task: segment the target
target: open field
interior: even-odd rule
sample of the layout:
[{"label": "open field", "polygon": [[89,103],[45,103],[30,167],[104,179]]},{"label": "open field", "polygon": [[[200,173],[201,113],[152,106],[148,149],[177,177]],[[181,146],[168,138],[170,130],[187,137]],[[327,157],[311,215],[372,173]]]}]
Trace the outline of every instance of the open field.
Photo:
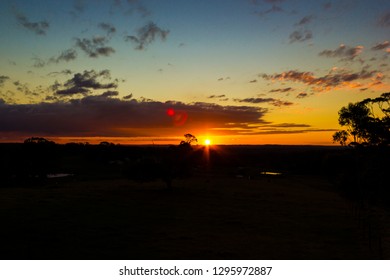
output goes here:
[{"label": "open field", "polygon": [[1,259],[369,259],[390,258],[388,238],[390,220],[382,208],[372,208],[370,221],[358,208],[357,204],[342,197],[323,175],[290,173],[283,176],[262,176],[251,178],[235,174],[230,167],[221,166],[214,168],[196,168],[191,177],[173,180],[173,188],[167,189],[163,181],[135,182],[117,175],[103,176],[71,176],[66,178],[48,179],[42,184],[3,186],[0,190],[0,218],[2,225],[0,236],[2,244],[0,252]]}]

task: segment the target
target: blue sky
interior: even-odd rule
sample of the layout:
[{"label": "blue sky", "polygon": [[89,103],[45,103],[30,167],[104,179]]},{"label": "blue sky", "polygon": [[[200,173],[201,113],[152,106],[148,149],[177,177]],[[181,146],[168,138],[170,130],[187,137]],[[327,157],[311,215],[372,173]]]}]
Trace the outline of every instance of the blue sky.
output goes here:
[{"label": "blue sky", "polygon": [[[0,2],[0,97],[1,101],[0,112],[0,129],[3,141],[19,139],[31,134],[49,137],[129,137],[174,138],[188,132],[217,139],[222,143],[312,143],[331,144],[331,135],[337,127],[337,111],[344,105],[389,91],[390,19],[390,2],[382,0],[362,1],[247,0],[183,1],[127,0],[93,1],[84,0],[66,1],[5,1]],[[67,129],[65,114],[57,119],[64,127],[58,126],[58,130],[41,128],[50,114],[42,108],[63,106],[71,111],[74,105],[88,100],[96,102],[117,112],[124,108],[129,111],[106,116],[106,129],[96,129],[91,123],[100,121],[96,112],[84,123],[86,133]],[[153,125],[154,112],[144,114],[145,125],[140,128],[132,122],[140,115],[132,115],[132,106],[145,110],[154,102],[161,112],[173,104],[187,111],[188,121],[177,127],[167,115],[165,125],[156,121]],[[41,112],[39,117],[20,114],[21,107]],[[23,123],[24,118],[37,119],[29,130],[15,120]],[[233,110],[235,116],[224,119],[222,112]],[[241,116],[256,111],[252,119]]]}]

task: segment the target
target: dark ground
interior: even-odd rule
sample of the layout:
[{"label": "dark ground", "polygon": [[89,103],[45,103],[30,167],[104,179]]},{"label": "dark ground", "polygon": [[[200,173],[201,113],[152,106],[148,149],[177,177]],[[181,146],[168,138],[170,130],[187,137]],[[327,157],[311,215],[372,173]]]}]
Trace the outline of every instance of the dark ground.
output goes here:
[{"label": "dark ground", "polygon": [[[345,171],[333,174],[336,165],[332,160],[340,161],[343,150],[335,147],[291,147],[281,146],[217,147],[212,150],[208,161],[204,159],[202,149],[202,158],[192,159],[191,174],[173,180],[170,190],[162,180],[130,180],[124,175],[128,167],[133,168],[140,158],[155,156],[160,159],[168,147],[108,147],[89,147],[89,151],[83,148],[59,146],[39,159],[29,156],[37,150],[28,151],[20,146],[1,146],[2,150],[2,162],[8,162],[7,167],[3,166],[3,183],[0,189],[1,259],[375,259],[390,259],[390,221],[387,208],[381,201],[354,198],[339,188]],[[75,176],[52,179],[39,178],[38,173],[71,173]],[[273,171],[282,172],[282,176],[263,176],[260,171]],[[50,162],[43,171],[34,166],[34,162],[41,165],[45,162]],[[15,155],[11,161],[10,155]]]}]

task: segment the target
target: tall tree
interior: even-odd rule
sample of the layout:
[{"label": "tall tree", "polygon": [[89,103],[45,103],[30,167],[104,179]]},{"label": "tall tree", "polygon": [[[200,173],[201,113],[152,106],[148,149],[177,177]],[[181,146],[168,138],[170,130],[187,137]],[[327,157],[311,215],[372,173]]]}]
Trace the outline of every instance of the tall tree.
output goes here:
[{"label": "tall tree", "polygon": [[369,145],[389,145],[390,139],[390,111],[389,107],[390,103],[390,93],[383,93],[380,97],[372,99],[370,98],[364,100],[356,103],[351,103],[347,106],[340,109],[339,114],[339,118],[338,120],[340,125],[346,127],[346,129],[336,132],[333,136],[333,141],[338,142],[342,145],[346,145],[348,141],[350,145],[368,144]]}]

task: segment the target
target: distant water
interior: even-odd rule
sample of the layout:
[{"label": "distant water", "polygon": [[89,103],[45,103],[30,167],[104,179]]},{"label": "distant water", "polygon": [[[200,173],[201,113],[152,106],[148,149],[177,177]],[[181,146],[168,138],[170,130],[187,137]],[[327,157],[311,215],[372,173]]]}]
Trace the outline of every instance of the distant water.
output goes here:
[{"label": "distant water", "polygon": [[265,171],[266,172],[262,172],[259,174],[264,175],[276,176],[280,176],[283,174],[279,172],[275,172]]},{"label": "distant water", "polygon": [[75,174],[61,173],[56,173],[54,174],[47,174],[47,178],[51,179],[56,178],[60,178],[72,176]]}]

